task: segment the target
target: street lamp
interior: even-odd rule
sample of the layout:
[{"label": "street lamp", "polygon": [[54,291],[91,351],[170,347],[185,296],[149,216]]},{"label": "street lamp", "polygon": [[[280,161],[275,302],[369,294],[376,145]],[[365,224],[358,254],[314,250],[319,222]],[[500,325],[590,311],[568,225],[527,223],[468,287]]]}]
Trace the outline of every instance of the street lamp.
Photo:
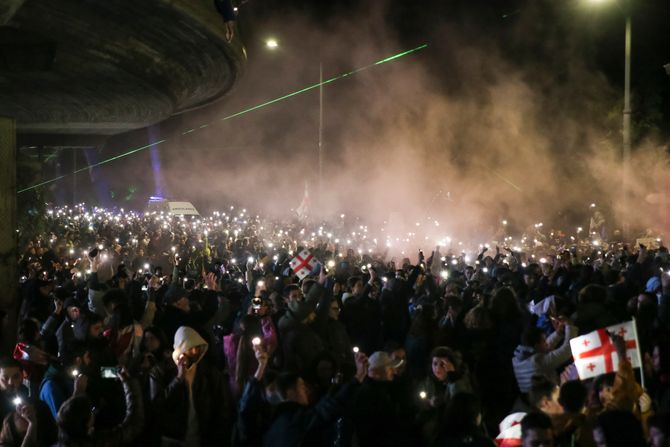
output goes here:
[{"label": "street lamp", "polygon": [[[629,224],[628,219],[625,213],[628,209],[629,203],[629,191],[631,139],[631,114],[632,112],[630,98],[630,81],[631,75],[630,71],[631,61],[631,17],[629,0],[624,0],[626,17],[625,28],[625,69],[624,102],[622,126],[623,135],[622,168],[622,187],[623,191],[622,198],[624,210],[624,224],[623,226],[624,236],[628,236],[629,230]],[[588,0],[592,3],[602,3],[607,0]]]}]

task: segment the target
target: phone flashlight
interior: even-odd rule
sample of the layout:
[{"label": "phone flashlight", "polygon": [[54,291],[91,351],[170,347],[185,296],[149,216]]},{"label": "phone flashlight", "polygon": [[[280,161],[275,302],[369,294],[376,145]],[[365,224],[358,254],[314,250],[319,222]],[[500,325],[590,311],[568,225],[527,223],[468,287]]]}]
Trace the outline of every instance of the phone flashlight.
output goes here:
[{"label": "phone flashlight", "polygon": [[21,397],[17,396],[12,400],[12,401],[15,406],[17,407],[22,404],[23,401]]},{"label": "phone flashlight", "polygon": [[252,345],[255,346],[259,346],[261,343],[261,338],[259,337],[254,337],[252,340]]},{"label": "phone flashlight", "polygon": [[419,392],[419,396],[422,400],[427,398],[427,393],[423,390]]},{"label": "phone flashlight", "polygon": [[360,352],[359,351],[359,347],[355,346],[353,348],[353,352],[356,353]]},{"label": "phone flashlight", "polygon": [[78,369],[74,369],[71,371],[71,375],[76,378],[77,377],[79,376],[79,371]]}]

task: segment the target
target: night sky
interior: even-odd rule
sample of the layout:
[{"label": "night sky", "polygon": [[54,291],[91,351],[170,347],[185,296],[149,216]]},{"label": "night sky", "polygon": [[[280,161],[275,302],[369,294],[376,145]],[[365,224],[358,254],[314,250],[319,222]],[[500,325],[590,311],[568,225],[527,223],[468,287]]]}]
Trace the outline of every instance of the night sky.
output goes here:
[{"label": "night sky", "polygon": [[[421,0],[415,1],[389,0],[373,2],[385,5],[387,23],[395,32],[399,40],[410,47],[417,42],[428,42],[431,46],[432,68],[438,73],[448,73],[451,61],[438,41],[441,29],[446,25],[456,28],[467,40],[494,42],[509,59],[520,65],[555,65],[556,80],[560,80],[563,65],[572,61],[556,59],[549,45],[558,42],[569,44],[580,52],[571,54],[603,74],[623,95],[624,75],[624,32],[626,0],[602,0],[597,4],[589,4],[587,0]],[[646,131],[660,131],[665,138],[670,134],[670,78],[662,67],[670,61],[670,4],[665,0],[633,0],[629,2],[632,19],[632,78],[634,122],[642,123]],[[252,59],[257,45],[261,45],[265,30],[258,28],[266,22],[281,22],[282,18],[298,14],[307,16],[317,27],[343,20],[365,20],[366,7],[370,2],[343,1],[279,0],[249,1],[241,6],[240,24]],[[281,29],[283,35],[299,41],[300,36],[292,35],[290,29]]]}]

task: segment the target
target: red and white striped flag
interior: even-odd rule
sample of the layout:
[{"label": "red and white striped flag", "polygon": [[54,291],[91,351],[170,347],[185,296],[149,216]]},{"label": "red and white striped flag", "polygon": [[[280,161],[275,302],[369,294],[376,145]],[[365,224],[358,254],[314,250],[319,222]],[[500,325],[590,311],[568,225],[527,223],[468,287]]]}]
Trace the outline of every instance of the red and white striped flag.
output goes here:
[{"label": "red and white striped flag", "polygon": [[303,250],[294,258],[290,261],[289,265],[294,272],[299,278],[301,280],[312,272],[318,263],[317,259],[307,250]]},{"label": "red and white striped flag", "polygon": [[608,332],[623,336],[626,344],[628,359],[631,363],[633,368],[641,367],[639,350],[639,344],[634,321],[627,322],[599,329],[588,334],[570,340],[571,348],[576,368],[580,379],[583,380],[607,373],[618,371],[619,361],[616,349],[609,336]]}]

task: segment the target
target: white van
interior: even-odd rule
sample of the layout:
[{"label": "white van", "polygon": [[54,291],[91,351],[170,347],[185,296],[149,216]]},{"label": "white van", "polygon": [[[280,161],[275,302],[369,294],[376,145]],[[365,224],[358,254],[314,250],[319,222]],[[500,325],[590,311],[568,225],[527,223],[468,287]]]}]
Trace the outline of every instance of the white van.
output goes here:
[{"label": "white van", "polygon": [[199,212],[196,209],[191,202],[179,201],[172,201],[167,199],[156,197],[150,197],[147,208],[148,212],[162,212],[173,215],[196,216],[200,216]]}]

